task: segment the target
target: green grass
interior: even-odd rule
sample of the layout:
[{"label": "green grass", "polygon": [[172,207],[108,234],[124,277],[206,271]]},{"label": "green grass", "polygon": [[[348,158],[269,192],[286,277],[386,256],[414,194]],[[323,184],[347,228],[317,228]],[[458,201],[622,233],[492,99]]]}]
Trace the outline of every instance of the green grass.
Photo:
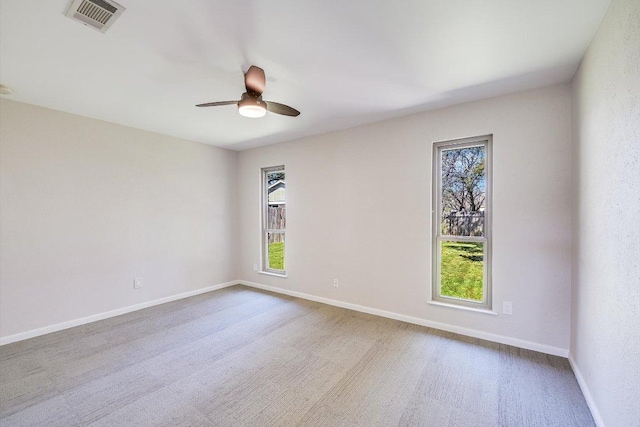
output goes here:
[{"label": "green grass", "polygon": [[277,270],[284,270],[284,242],[277,243],[273,243],[269,244],[269,250],[268,248],[269,256],[269,268]]},{"label": "green grass", "polygon": [[478,301],[482,301],[483,297],[483,243],[449,242],[442,242],[441,271],[441,295],[461,298]]}]

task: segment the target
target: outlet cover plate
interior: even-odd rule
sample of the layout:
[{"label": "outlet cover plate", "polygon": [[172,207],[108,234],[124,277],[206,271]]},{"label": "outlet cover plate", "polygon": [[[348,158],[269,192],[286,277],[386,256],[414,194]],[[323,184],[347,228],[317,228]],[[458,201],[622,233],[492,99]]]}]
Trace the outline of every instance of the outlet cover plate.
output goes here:
[{"label": "outlet cover plate", "polygon": [[512,302],[503,302],[503,314],[508,315],[512,315]]}]

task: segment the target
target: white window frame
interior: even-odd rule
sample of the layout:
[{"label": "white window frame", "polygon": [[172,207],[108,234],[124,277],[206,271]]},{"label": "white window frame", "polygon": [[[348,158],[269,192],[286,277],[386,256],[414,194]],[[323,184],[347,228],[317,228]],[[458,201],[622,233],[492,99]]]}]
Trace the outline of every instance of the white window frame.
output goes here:
[{"label": "white window frame", "polygon": [[[284,164],[279,166],[267,167],[261,169],[261,183],[262,193],[261,202],[262,206],[261,247],[261,272],[279,276],[286,277],[286,224],[284,230],[267,228],[269,199],[268,192],[268,183],[267,174],[274,172],[285,172],[285,195],[286,193],[286,173]],[[268,233],[280,233],[284,235],[285,239],[285,245],[283,257],[284,259],[285,270],[280,270],[269,268],[268,255]],[[286,206],[286,195],[285,197],[285,208]]]},{"label": "white window frame", "polygon": [[[432,174],[433,186],[432,193],[433,197],[432,224],[432,302],[490,311],[492,306],[491,262],[492,232],[492,134],[476,137],[437,142],[433,144]],[[485,213],[484,236],[446,236],[441,235],[442,195],[441,171],[442,167],[442,151],[449,149],[458,149],[479,146],[485,146],[485,200],[484,205]],[[465,299],[440,295],[440,281],[441,255],[440,246],[442,241],[482,242],[484,250],[483,257],[483,300],[478,302]]]}]

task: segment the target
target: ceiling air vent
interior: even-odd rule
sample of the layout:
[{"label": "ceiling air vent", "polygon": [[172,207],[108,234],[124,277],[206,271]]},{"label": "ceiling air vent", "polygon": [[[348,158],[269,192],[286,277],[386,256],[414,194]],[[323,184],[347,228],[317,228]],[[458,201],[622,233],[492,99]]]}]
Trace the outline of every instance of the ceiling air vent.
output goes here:
[{"label": "ceiling air vent", "polygon": [[97,30],[104,33],[122,13],[126,8],[112,1],[102,0],[73,0],[65,14],[66,16],[71,18]]}]

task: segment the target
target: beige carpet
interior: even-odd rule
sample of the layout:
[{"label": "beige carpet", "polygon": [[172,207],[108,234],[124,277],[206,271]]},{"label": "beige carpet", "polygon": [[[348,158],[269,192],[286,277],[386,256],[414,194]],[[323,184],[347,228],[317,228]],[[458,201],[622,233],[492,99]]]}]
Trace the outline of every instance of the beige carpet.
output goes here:
[{"label": "beige carpet", "polygon": [[456,335],[396,321],[239,286],[228,288],[48,335],[0,347],[0,427],[21,426],[397,426],[590,426],[594,424],[578,385],[566,359]]}]

